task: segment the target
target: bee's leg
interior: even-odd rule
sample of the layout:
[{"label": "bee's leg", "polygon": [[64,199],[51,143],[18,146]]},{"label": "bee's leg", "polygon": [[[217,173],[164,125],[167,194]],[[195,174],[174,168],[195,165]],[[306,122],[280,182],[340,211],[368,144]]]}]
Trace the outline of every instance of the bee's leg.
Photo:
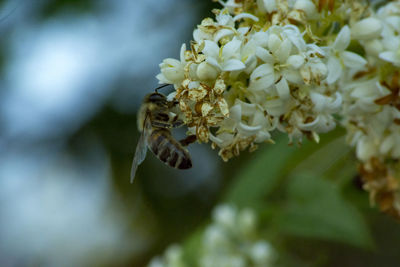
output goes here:
[{"label": "bee's leg", "polygon": [[197,139],[196,135],[190,135],[186,137],[186,138],[179,141],[181,145],[186,146],[190,145],[188,144],[194,143]]},{"label": "bee's leg", "polygon": [[152,121],[151,123],[152,127],[165,128],[167,129],[172,128],[172,124],[168,122],[158,121]]},{"label": "bee's leg", "polygon": [[173,128],[173,125],[171,121],[170,117],[167,113],[163,112],[157,112],[153,114],[152,115],[151,123],[153,127],[166,128]]},{"label": "bee's leg", "polygon": [[183,121],[178,119],[178,115],[175,115],[173,119],[171,121],[172,127],[175,128],[182,126],[184,123]]},{"label": "bee's leg", "polygon": [[170,101],[167,101],[168,108],[172,108],[179,104],[179,103],[180,102],[175,99],[174,99]]}]

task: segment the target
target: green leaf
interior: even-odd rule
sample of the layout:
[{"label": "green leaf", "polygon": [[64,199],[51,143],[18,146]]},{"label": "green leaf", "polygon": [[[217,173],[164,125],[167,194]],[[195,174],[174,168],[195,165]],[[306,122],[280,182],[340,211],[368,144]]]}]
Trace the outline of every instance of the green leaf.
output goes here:
[{"label": "green leaf", "polygon": [[201,249],[203,241],[204,227],[200,227],[200,228],[193,232],[187,239],[184,243],[183,245],[184,253],[184,259],[188,266],[197,266],[198,264],[198,258],[200,257]]},{"label": "green leaf", "polygon": [[[338,129],[328,134],[324,134],[320,144],[306,140],[303,145],[299,146],[295,145],[289,146],[287,137],[282,135],[277,139],[275,144],[265,145],[263,149],[253,154],[251,160],[238,172],[223,198],[223,202],[230,202],[240,207],[250,207],[257,208],[264,205],[261,200],[266,196],[268,196],[290,172],[316,151],[323,149],[326,146],[334,142],[336,146],[338,138],[344,144],[340,147],[345,147],[344,141],[341,137],[344,133],[343,129]],[[319,157],[319,160],[327,158],[325,157]]]},{"label": "green leaf", "polygon": [[235,204],[240,207],[254,207],[260,204],[260,199],[271,191],[280,179],[280,172],[287,162],[290,156],[296,148],[292,147],[288,147],[286,138],[279,138],[275,145],[269,145],[265,150],[259,151],[252,156],[252,160],[237,174],[234,181],[230,186],[224,198],[224,202],[230,202]]},{"label": "green leaf", "polygon": [[367,249],[373,247],[373,242],[368,228],[362,216],[354,206],[343,198],[337,186],[333,183],[320,177],[316,177],[312,175],[298,174],[295,176],[291,177],[287,190],[287,205],[283,210],[278,220],[280,224],[280,229],[285,233],[301,237],[318,239],[332,241],[336,241]]}]

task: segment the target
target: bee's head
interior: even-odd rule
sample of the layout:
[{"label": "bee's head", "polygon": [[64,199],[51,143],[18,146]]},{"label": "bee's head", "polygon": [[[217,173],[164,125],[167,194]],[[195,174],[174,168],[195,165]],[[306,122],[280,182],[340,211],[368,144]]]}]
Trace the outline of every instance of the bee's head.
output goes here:
[{"label": "bee's head", "polygon": [[157,92],[156,92],[149,94],[147,97],[147,101],[153,103],[161,103],[166,101],[166,96]]}]

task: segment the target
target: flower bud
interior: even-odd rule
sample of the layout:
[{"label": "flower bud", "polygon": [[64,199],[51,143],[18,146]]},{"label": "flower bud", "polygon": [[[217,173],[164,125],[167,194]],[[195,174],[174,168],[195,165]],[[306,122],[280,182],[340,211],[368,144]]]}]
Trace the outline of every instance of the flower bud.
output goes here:
[{"label": "flower bud", "polygon": [[197,72],[196,73],[200,80],[212,80],[216,78],[218,74],[217,70],[212,66],[206,62],[201,62],[197,68]]},{"label": "flower bud", "polygon": [[364,47],[368,55],[379,56],[379,52],[380,54],[384,49],[384,47],[381,40],[375,39],[368,41],[364,43]]},{"label": "flower bud", "polygon": [[354,24],[351,29],[351,33],[353,38],[360,40],[366,40],[370,39],[377,38],[379,37],[382,30],[382,24],[379,19],[371,18],[366,18]]},{"label": "flower bud", "polygon": [[317,14],[317,11],[315,6],[313,2],[309,0],[299,0],[295,2],[294,9],[300,10],[304,11],[304,12],[308,18],[315,18]]}]

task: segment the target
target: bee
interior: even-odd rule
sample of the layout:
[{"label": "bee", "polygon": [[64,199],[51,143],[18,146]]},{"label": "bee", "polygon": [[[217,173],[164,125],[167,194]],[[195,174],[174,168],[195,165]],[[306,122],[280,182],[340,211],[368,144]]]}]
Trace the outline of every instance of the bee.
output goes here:
[{"label": "bee", "polygon": [[138,165],[142,163],[146,157],[147,149],[150,149],[159,160],[171,167],[179,169],[188,169],[192,167],[192,163],[190,155],[186,148],[189,144],[194,142],[196,139],[196,135],[190,135],[182,140],[178,141],[172,136],[171,129],[178,127],[183,125],[183,121],[178,119],[177,115],[171,116],[171,110],[178,103],[174,101],[168,101],[165,95],[158,93],[158,88],[159,89],[168,85],[164,85],[157,88],[154,93],[146,95],[138,114],[138,127],[141,132],[141,135],[138,142],[133,160],[131,171],[131,183],[133,182]]}]

